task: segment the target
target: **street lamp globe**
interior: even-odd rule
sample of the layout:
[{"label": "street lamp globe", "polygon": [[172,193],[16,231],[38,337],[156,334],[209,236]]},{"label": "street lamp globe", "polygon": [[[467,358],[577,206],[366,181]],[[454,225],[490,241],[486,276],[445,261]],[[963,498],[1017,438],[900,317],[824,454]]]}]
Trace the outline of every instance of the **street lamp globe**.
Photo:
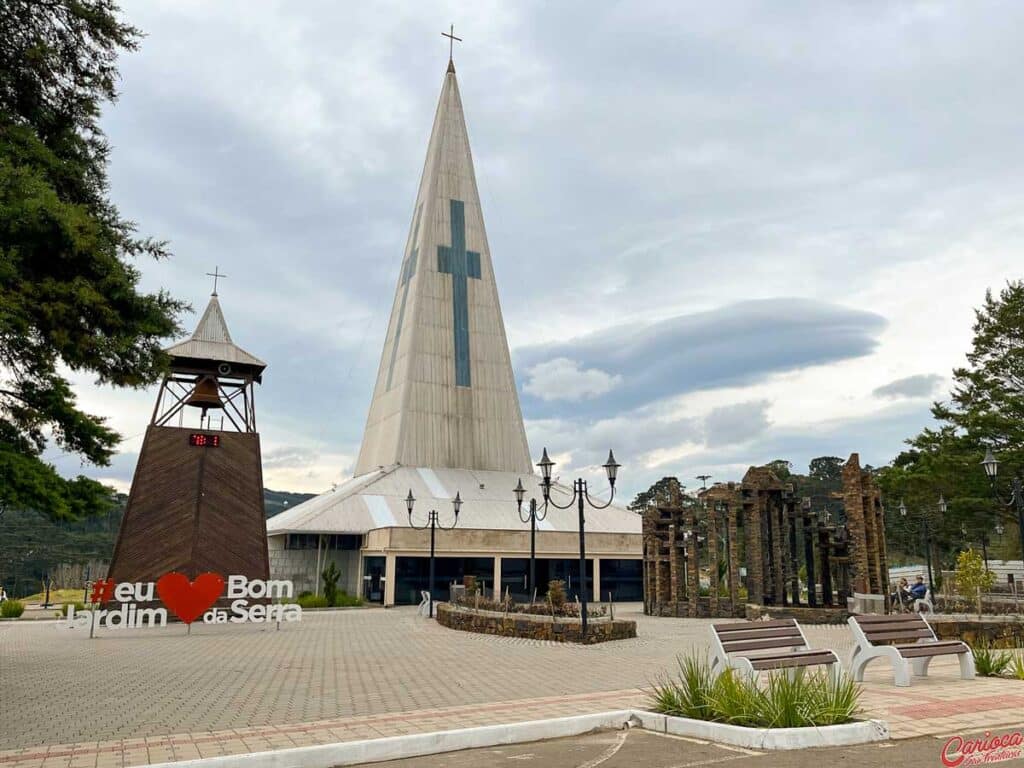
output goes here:
[{"label": "street lamp globe", "polygon": [[457,521],[457,519],[463,502],[462,501],[458,490],[456,496],[452,501],[455,517]]},{"label": "street lamp globe", "polygon": [[517,503],[521,508],[525,495],[525,489],[522,484],[520,477],[514,490],[515,497],[517,501]]},{"label": "street lamp globe", "polygon": [[906,517],[908,512],[908,511],[903,499],[901,499],[898,509],[899,512],[902,517]]},{"label": "street lamp globe", "polygon": [[981,463],[987,476],[993,480],[997,478],[999,461],[996,459],[990,446],[986,448],[985,457]]},{"label": "street lamp globe", "polygon": [[938,509],[941,514],[946,514],[948,507],[947,503],[941,494],[938,503]]},{"label": "street lamp globe", "polygon": [[614,488],[618,469],[621,466],[616,462],[612,451],[610,449],[608,458],[604,466],[609,483],[612,488]]},{"label": "street lamp globe", "polygon": [[1001,537],[1004,533],[1005,529],[1001,522],[997,522],[994,529],[996,534]]},{"label": "street lamp globe", "polygon": [[543,481],[547,484],[550,482],[552,466],[554,466],[554,462],[549,457],[545,446],[541,460],[537,465],[541,468]]},{"label": "street lamp globe", "polygon": [[407,496],[405,500],[407,508],[408,514],[411,515],[414,507],[415,499],[410,488]]}]

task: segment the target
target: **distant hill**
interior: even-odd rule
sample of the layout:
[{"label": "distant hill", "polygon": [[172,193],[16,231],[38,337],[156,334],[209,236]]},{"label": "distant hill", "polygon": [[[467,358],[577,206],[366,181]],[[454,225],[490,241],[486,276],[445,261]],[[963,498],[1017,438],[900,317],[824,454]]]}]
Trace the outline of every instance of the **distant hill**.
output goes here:
[{"label": "distant hill", "polygon": [[301,493],[294,493],[282,491],[276,491],[268,489],[264,489],[264,504],[266,517],[270,518],[279,513],[297,505],[315,496],[315,494]]},{"label": "distant hill", "polygon": [[[92,562],[109,562],[128,496],[117,494],[119,505],[108,515],[76,522],[52,522],[41,515],[31,511],[7,510],[0,516],[0,582],[11,596],[39,591],[39,580],[59,563],[82,564]],[[264,489],[265,516],[269,518],[314,496],[314,494],[295,493]]]}]

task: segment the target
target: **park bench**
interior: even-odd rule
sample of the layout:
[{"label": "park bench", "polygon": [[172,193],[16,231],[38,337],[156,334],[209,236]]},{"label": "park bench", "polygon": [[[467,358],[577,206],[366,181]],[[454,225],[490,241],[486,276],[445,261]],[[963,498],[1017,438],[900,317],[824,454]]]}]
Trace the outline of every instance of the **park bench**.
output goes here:
[{"label": "park bench", "polygon": [[922,613],[932,615],[934,614],[934,606],[931,588],[929,587],[926,592],[924,598],[915,599],[913,605],[913,609],[915,613]]},{"label": "park bench", "polygon": [[854,647],[850,655],[849,669],[855,681],[863,681],[864,671],[869,662],[878,658],[888,659],[893,666],[895,685],[910,686],[910,665],[915,676],[926,677],[929,664],[934,657],[953,655],[958,656],[962,679],[973,679],[975,675],[973,655],[967,645],[960,640],[940,641],[921,613],[882,616],[851,616],[848,621],[854,637]]},{"label": "park bench", "polygon": [[828,649],[811,649],[799,625],[794,618],[764,621],[751,621],[711,625],[713,642],[711,666],[713,672],[719,673],[727,668],[736,669],[754,678],[760,671],[784,669],[790,671],[805,667],[825,665],[833,680],[837,680],[840,673],[839,659],[833,651]]}]

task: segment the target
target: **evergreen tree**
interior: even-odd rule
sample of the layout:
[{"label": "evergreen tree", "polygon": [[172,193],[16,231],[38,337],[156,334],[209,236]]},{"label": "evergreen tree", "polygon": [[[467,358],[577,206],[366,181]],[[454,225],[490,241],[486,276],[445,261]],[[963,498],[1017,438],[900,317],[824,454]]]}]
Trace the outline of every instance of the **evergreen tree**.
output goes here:
[{"label": "evergreen tree", "polygon": [[650,507],[658,505],[667,505],[676,500],[681,500],[684,494],[683,487],[677,477],[669,476],[662,478],[645,491],[640,492],[628,506],[627,509],[641,514]]},{"label": "evergreen tree", "polygon": [[142,33],[119,19],[117,7],[109,0],[5,0],[0,5],[0,508],[33,508],[54,518],[73,519],[109,508],[110,491],[86,477],[65,481],[41,456],[50,438],[63,450],[96,465],[107,465],[120,439],[102,417],[79,410],[64,370],[95,372],[99,383],[140,388],[156,380],[167,366],[159,341],[179,331],[177,315],[186,306],[162,292],[149,294],[138,291],[139,273],[131,259],[143,255],[165,258],[165,244],[137,236],[135,224],[122,218],[108,198],[107,165],[110,147],[98,124],[102,104],[116,100],[117,54],[135,49]]},{"label": "evergreen tree", "polygon": [[[926,514],[938,547],[944,552],[944,562],[949,565],[955,551],[988,535],[991,539],[990,554],[994,551],[1010,555],[1020,551],[1013,517],[992,500],[989,484],[980,464],[988,444],[998,453],[1006,473],[1024,470],[1024,281],[1011,281],[995,296],[988,290],[983,306],[975,312],[974,337],[971,351],[967,355],[967,365],[953,369],[954,385],[948,402],[936,402],[931,411],[937,423],[907,442],[910,447],[879,473],[879,481],[886,493],[890,528],[910,546],[917,541],[912,524],[904,538],[895,508],[902,497],[913,514]],[[1002,542],[992,539],[997,518],[1008,529]],[[942,517],[936,510],[940,494],[947,500],[948,513]],[[960,527],[967,530],[966,541]]]}]

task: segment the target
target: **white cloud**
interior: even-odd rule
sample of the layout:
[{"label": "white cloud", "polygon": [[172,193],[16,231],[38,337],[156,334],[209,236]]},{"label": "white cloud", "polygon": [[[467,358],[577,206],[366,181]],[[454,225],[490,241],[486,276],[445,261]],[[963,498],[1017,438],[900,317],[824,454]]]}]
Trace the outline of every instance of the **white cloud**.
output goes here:
[{"label": "white cloud", "polygon": [[597,368],[583,369],[578,362],[564,357],[559,357],[534,366],[527,371],[527,380],[523,387],[524,391],[546,402],[557,401],[577,401],[595,397],[609,393],[621,382],[622,377],[618,375],[611,375]]}]

